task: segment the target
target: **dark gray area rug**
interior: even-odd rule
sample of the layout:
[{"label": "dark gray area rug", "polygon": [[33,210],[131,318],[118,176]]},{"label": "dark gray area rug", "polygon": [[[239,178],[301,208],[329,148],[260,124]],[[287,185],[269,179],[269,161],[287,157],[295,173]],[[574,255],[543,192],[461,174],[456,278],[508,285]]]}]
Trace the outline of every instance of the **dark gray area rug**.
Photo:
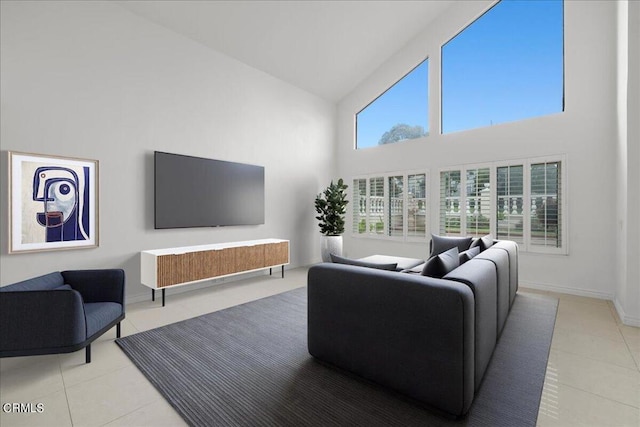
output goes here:
[{"label": "dark gray area rug", "polygon": [[518,294],[479,391],[467,416],[458,420],[444,418],[415,402],[384,388],[319,363],[307,353],[307,292],[305,287],[295,290],[119,339],[117,343],[188,424],[195,426],[442,426],[535,426],[557,309],[557,299],[529,294]]}]

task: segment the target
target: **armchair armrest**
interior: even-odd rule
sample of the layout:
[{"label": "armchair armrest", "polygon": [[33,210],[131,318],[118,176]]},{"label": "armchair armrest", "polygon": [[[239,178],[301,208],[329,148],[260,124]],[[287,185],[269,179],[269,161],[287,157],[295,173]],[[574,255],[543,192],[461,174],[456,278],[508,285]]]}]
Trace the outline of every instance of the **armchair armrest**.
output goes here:
[{"label": "armchair armrest", "polygon": [[121,269],[98,269],[96,270],[68,270],[61,273],[64,278],[65,282],[80,293],[85,302],[89,303],[98,302],[115,302],[124,305],[125,272]]},{"label": "armchair armrest", "polygon": [[9,291],[0,293],[0,356],[8,356],[26,354],[46,354],[39,351],[78,344],[86,341],[86,327],[83,301],[79,293],[73,290],[44,290],[40,291]]}]

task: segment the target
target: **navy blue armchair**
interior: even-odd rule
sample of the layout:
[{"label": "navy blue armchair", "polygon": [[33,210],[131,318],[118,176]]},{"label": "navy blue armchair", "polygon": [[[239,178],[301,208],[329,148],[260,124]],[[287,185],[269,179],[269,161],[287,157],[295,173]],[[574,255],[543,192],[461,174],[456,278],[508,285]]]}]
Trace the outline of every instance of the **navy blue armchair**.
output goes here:
[{"label": "navy blue armchair", "polygon": [[74,270],[51,273],[0,288],[0,357],[52,354],[72,352],[86,348],[86,364],[91,362],[91,343],[115,325],[117,337],[121,336],[120,322],[125,318],[124,301],[125,277],[124,271],[120,269],[105,269],[101,270]]}]

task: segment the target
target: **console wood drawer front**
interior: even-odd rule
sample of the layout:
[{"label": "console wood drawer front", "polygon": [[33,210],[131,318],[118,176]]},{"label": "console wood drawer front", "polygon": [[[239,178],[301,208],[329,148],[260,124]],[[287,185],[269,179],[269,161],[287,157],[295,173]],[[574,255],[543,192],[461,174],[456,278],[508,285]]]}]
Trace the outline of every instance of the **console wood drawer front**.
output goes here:
[{"label": "console wood drawer front", "polygon": [[159,256],[157,262],[158,273],[157,271],[158,282],[157,286],[161,287],[200,280],[218,276],[225,273],[220,271],[220,266],[224,265],[224,259],[221,253],[222,251],[213,250],[211,251],[194,252],[182,254]]},{"label": "console wood drawer front", "polygon": [[265,257],[265,245],[255,245],[253,246],[237,247],[235,263],[236,271],[249,271],[265,267],[264,261]]},{"label": "console wood drawer front", "polygon": [[265,262],[264,266],[267,267],[276,265],[287,264],[289,263],[289,242],[281,242],[279,243],[275,243],[265,244]]}]

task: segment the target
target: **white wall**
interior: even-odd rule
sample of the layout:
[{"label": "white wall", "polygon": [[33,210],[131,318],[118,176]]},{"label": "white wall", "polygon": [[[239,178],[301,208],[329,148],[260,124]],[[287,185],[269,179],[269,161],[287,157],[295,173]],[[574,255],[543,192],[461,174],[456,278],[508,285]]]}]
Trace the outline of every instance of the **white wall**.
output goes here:
[{"label": "white wall", "polygon": [[[128,300],[149,296],[148,289],[140,284],[139,250],[271,237],[290,239],[292,267],[319,261],[319,234],[314,219],[313,199],[334,175],[332,168],[336,121],[335,105],[149,22],[110,2],[1,2],[1,143],[2,155],[1,216],[7,218],[7,150],[95,159],[100,161],[100,247],[91,249],[7,255],[7,221],[2,221],[1,285],[53,271],[67,269],[120,267],[126,269]],[[266,166],[266,218],[263,226],[161,230],[153,230],[153,150],[256,164]]]},{"label": "white wall", "polygon": [[[431,230],[437,230],[439,168],[452,165],[558,154],[567,155],[568,190],[565,199],[568,204],[568,255],[546,255],[522,253],[520,259],[520,281],[522,285],[608,299],[613,299],[615,291],[616,228],[613,214],[616,204],[615,145],[616,125],[616,3],[603,1],[565,1],[565,87],[566,109],[563,113],[468,131],[441,135],[437,124],[439,115],[440,46],[489,7],[493,2],[458,2],[440,16],[431,26],[377,70],[338,105],[338,174],[348,180],[360,174],[428,168],[431,174]],[[430,137],[362,150],[353,150],[354,114],[426,57],[430,57]],[[347,255],[357,257],[377,253],[395,254],[425,258],[429,247],[425,244],[405,244],[347,236],[344,243]]]}]

